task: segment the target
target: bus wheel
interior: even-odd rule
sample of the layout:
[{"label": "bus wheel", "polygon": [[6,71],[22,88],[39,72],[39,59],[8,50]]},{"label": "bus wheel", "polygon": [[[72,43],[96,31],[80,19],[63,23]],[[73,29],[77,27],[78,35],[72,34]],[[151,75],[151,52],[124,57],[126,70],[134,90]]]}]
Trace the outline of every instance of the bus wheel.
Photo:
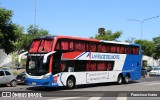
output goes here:
[{"label": "bus wheel", "polygon": [[130,79],[129,75],[126,75],[124,79],[124,83],[127,84],[128,84]]},{"label": "bus wheel", "polygon": [[67,82],[67,89],[73,89],[75,86],[75,82],[74,77],[73,79],[72,77],[68,79]]},{"label": "bus wheel", "polygon": [[120,85],[122,84],[123,78],[122,80],[122,75],[119,75],[117,79],[117,84]]}]

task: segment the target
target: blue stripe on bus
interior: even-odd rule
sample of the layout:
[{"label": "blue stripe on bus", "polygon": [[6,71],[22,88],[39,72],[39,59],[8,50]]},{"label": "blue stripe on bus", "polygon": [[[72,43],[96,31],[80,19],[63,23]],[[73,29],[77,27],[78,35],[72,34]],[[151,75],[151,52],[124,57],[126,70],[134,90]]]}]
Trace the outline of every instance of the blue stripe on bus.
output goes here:
[{"label": "blue stripe on bus", "polygon": [[128,72],[130,75],[130,79],[132,80],[136,80],[140,79],[141,75],[141,55],[131,55],[127,54],[126,57],[122,70],[123,77],[125,77]]},{"label": "blue stripe on bus", "polygon": [[25,81],[26,84],[31,85],[44,86],[48,86],[51,87],[49,86],[54,87],[58,87],[58,83],[55,83],[53,82],[54,78],[51,74],[49,77],[50,78],[42,79],[38,79],[26,78]]},{"label": "blue stripe on bus", "polygon": [[88,52],[84,52],[77,57],[75,58],[78,59],[86,53]]},{"label": "blue stripe on bus", "polygon": [[64,73],[61,73],[60,76],[60,81],[64,87],[64,85],[62,81],[62,74]]}]

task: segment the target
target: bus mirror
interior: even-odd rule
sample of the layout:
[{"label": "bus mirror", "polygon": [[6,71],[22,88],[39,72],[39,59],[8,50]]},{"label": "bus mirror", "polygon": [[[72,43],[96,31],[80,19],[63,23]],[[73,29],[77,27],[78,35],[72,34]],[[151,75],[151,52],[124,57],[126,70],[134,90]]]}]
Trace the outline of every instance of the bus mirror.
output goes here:
[{"label": "bus mirror", "polygon": [[23,52],[25,53],[21,53],[18,57],[18,61],[20,65],[22,57],[23,56],[29,52]]},{"label": "bus mirror", "polygon": [[44,55],[43,63],[46,63],[47,61],[48,56],[56,52],[57,51],[53,51],[51,52],[50,52]]}]

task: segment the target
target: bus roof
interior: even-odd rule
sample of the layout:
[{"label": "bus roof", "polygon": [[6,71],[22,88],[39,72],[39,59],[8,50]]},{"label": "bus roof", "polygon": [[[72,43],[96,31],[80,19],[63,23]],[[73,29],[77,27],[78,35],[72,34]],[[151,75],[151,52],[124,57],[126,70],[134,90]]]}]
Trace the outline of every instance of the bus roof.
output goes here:
[{"label": "bus roof", "polygon": [[127,45],[140,46],[139,44],[135,44],[131,43],[123,42],[111,41],[101,40],[101,42],[108,43],[118,44]]},{"label": "bus roof", "polygon": [[139,44],[135,44],[124,42],[111,41],[101,40],[88,38],[84,38],[75,36],[58,36],[54,35],[52,36],[44,36],[34,38],[36,39],[52,39],[56,38],[61,39],[59,38],[72,39],[76,39],[74,40],[78,39],[76,40],[82,40],[86,41],[87,39],[87,41],[98,42],[109,43],[118,44],[127,45],[140,46]]}]

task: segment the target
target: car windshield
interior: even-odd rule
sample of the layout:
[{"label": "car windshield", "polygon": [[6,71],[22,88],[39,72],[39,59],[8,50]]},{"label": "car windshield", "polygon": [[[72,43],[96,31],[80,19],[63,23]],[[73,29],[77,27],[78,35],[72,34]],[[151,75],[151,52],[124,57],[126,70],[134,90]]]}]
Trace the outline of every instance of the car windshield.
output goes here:
[{"label": "car windshield", "polygon": [[36,76],[38,76],[46,74],[49,72],[49,63],[48,62],[44,64],[43,63],[43,56],[28,56],[27,61],[26,68],[26,72],[31,75]]}]

